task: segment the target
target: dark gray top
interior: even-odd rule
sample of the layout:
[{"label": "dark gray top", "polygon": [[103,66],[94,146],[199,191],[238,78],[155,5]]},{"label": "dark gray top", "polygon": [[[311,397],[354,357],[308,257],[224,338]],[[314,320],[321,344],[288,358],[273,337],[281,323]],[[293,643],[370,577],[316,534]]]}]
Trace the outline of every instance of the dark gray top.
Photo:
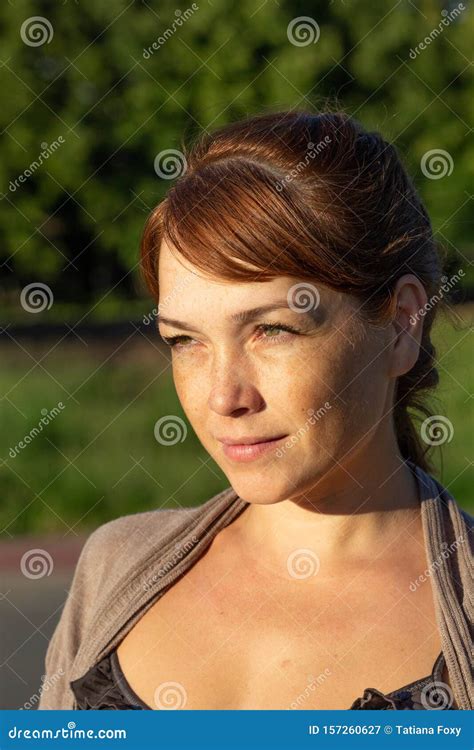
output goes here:
[{"label": "dark gray top", "polygon": [[[121,710],[152,710],[152,708],[141,700],[128,683],[121,669],[116,650],[113,650],[82,677],[70,683],[72,689],[76,697],[78,710],[98,709]],[[356,699],[348,710],[375,709],[396,710],[451,709],[453,704],[452,692],[442,679],[443,670],[445,663],[443,652],[436,659],[431,674],[387,694],[382,693],[374,688],[366,688],[362,696]]]}]

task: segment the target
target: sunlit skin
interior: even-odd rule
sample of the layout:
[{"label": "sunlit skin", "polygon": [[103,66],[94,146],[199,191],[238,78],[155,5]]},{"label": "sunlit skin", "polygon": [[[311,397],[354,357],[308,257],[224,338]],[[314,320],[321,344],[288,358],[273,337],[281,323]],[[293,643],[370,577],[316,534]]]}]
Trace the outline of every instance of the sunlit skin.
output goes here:
[{"label": "sunlit skin", "polygon": [[[399,454],[391,414],[396,378],[411,370],[418,357],[424,318],[416,315],[428,298],[417,277],[408,273],[398,280],[393,293],[393,320],[383,327],[369,326],[356,315],[361,303],[354,297],[331,290],[315,280],[320,302],[311,314],[292,310],[287,301],[288,290],[304,280],[281,276],[271,281],[236,283],[207,277],[163,241],[159,261],[160,307],[159,332],[164,338],[183,337],[172,350],[172,367],[175,386],[184,412],[202,445],[223,471],[237,494],[252,505],[231,524],[233,539],[254,560],[278,576],[282,563],[295,548],[316,549],[322,569],[340,570],[352,562],[381,554],[404,526],[422,542],[418,496],[414,479]],[[284,434],[299,437],[280,457],[273,451],[249,463],[236,463],[225,455],[217,436],[239,437]],[[230,322],[230,314],[282,300],[283,306],[254,320]],[[308,422],[310,409],[317,411],[327,402],[330,406],[313,425]],[[299,334],[261,328],[280,324],[298,329]],[[188,323],[192,331],[163,322],[164,317]]]}]

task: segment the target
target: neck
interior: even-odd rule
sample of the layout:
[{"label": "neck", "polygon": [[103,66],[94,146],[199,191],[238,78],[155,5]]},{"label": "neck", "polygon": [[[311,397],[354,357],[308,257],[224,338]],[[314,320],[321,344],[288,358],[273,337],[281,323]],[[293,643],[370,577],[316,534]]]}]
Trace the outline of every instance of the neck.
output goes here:
[{"label": "neck", "polygon": [[[297,559],[296,550],[312,550],[317,557],[319,570],[331,571],[331,575],[350,570],[352,566],[379,558],[381,564],[392,562],[400,556],[401,542],[411,536],[423,546],[419,493],[416,479],[411,470],[398,453],[386,453],[386,461],[371,452],[370,461],[353,460],[342,467],[338,465],[300,496],[272,504],[251,504],[232,525],[234,538],[242,552],[257,565],[274,572],[285,570],[288,558]],[[420,554],[420,545],[414,543],[414,554]]]}]

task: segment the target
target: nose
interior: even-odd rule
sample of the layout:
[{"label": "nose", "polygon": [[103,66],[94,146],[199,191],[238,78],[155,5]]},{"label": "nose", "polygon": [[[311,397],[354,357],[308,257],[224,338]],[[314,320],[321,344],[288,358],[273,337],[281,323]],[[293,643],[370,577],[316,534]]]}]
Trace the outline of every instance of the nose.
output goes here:
[{"label": "nose", "polygon": [[264,401],[257,386],[255,375],[242,356],[221,355],[218,361],[216,360],[212,369],[208,405],[211,410],[222,416],[237,416],[244,413],[258,411],[263,407]]}]

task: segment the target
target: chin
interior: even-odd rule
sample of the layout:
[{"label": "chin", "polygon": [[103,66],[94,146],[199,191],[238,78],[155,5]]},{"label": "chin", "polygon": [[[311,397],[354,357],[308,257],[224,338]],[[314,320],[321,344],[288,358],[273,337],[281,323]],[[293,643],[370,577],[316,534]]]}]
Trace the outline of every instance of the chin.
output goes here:
[{"label": "chin", "polygon": [[282,482],[279,486],[273,485],[268,481],[265,481],[263,477],[259,480],[258,476],[253,475],[252,477],[244,478],[227,474],[229,482],[234,490],[241,499],[249,503],[271,505],[285,500],[294,491],[294,487]]}]

